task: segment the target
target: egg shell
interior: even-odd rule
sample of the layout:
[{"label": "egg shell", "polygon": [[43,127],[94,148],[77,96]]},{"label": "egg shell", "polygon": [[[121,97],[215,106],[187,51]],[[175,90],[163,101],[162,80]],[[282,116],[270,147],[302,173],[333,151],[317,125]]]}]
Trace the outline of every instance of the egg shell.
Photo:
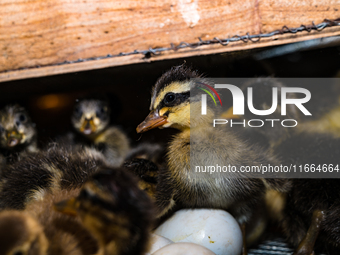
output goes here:
[{"label": "egg shell", "polygon": [[206,209],[196,209],[192,210],[181,210],[177,212],[160,226],[156,229],[154,233],[165,237],[175,242],[186,242],[195,243],[204,246],[218,255],[236,255],[241,254],[243,242],[242,241],[242,233],[239,225],[233,217],[227,212],[222,210]]},{"label": "egg shell", "polygon": [[150,250],[144,255],[148,255],[153,253],[165,246],[173,243],[172,241],[164,237],[154,234],[152,234],[150,242]]},{"label": "egg shell", "polygon": [[215,253],[204,247],[193,243],[189,243],[181,242],[179,243],[174,243],[166,246],[160,249],[151,255],[215,255]]}]

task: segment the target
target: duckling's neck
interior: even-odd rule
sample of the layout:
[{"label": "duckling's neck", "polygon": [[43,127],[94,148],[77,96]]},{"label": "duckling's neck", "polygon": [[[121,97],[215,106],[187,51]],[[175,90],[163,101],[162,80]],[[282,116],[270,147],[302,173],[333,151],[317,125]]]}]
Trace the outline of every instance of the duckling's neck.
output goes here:
[{"label": "duckling's neck", "polygon": [[93,143],[94,142],[109,128],[107,127],[102,130],[98,132],[88,135],[83,135],[87,140]]},{"label": "duckling's neck", "polygon": [[190,111],[190,121],[189,121],[191,130],[192,129],[201,128],[205,128],[210,127],[213,125],[213,121],[216,117],[217,113],[210,108],[208,107],[206,111],[206,114],[203,115],[201,112],[201,106],[197,107],[199,106],[197,104],[193,104]]}]

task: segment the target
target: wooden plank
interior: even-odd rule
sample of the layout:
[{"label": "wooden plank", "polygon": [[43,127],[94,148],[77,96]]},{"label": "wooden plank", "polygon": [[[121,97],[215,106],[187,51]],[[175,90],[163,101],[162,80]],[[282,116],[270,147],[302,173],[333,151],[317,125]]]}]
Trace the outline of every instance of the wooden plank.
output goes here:
[{"label": "wooden plank", "polygon": [[[218,44],[202,46],[199,48],[191,48],[181,49],[177,51],[168,51],[145,60],[143,54],[109,58],[99,60],[95,60],[77,63],[59,65],[42,67],[23,70],[17,70],[0,73],[0,82],[29,78],[32,78],[59,74],[75,72],[125,65],[129,64],[144,63],[169,59],[212,54],[234,51],[247,50],[290,43],[325,37],[340,35],[340,29],[336,28],[329,28],[321,32],[312,31],[311,33],[303,32],[300,34],[289,34],[277,36],[274,38],[263,39],[259,42],[253,43],[250,42],[246,43],[243,42],[233,43],[227,46],[222,46]],[[273,40],[279,38],[279,40]]]},{"label": "wooden plank", "polygon": [[[196,42],[198,37],[207,40],[215,37],[224,38],[235,35],[264,33],[279,29],[284,25],[291,27],[297,27],[302,24],[321,23],[325,18],[334,19],[339,17],[340,1],[328,0],[309,1],[291,0],[245,0],[241,1],[233,0],[224,1],[220,0],[147,0],[143,1],[133,0],[119,1],[101,0],[3,0],[0,3],[0,69],[2,80],[24,77],[33,77],[68,72],[74,70],[84,70],[147,61],[138,56],[131,56],[122,58],[108,59],[68,65],[52,66],[58,63],[105,56],[109,54],[115,55],[121,52],[129,52],[159,47],[168,47],[170,43],[179,44],[182,40],[190,43]],[[241,43],[226,47],[216,46],[202,47],[198,50],[187,49],[176,52],[165,53],[155,59],[180,57],[198,54],[207,54],[250,47],[263,47],[261,43],[251,46]],[[21,68],[30,68],[36,66],[48,66],[43,68],[17,71]],[[9,70],[14,71],[4,73]]]}]

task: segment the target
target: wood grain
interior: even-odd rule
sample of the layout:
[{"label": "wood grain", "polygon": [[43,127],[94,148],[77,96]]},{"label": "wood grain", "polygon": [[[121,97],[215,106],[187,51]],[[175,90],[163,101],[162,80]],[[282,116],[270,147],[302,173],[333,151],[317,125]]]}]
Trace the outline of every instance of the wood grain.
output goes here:
[{"label": "wood grain", "polygon": [[[0,80],[5,80],[10,76],[14,79],[15,75],[10,74],[19,73],[38,72],[34,75],[39,77],[43,73],[36,68],[28,70],[17,69],[51,65],[50,69],[44,75],[97,68],[147,61],[136,55],[122,58],[109,59],[73,64],[73,70],[70,65],[51,66],[61,62],[106,56],[106,55],[158,47],[168,47],[171,43],[178,44],[182,41],[191,42],[196,42],[198,37],[207,40],[215,37],[224,38],[235,35],[264,33],[279,29],[284,25],[291,27],[297,27],[302,24],[321,23],[325,18],[334,19],[339,17],[340,1],[334,0],[303,1],[295,0],[245,0],[241,1],[233,0],[170,0],[161,1],[157,0],[130,0],[122,1],[100,0],[0,0],[0,73]],[[264,47],[261,41],[258,45],[250,43],[238,43],[225,47],[216,45],[165,53],[154,59],[182,57],[186,56],[221,52],[252,47]],[[305,32],[290,38],[296,38],[311,35]],[[313,33],[314,35],[327,33],[328,28],[322,32]],[[332,32],[340,31],[339,27]],[[43,66],[42,70],[48,70]]]},{"label": "wood grain", "polygon": [[[29,78],[33,78],[52,75],[76,72],[124,65],[140,63],[148,63],[153,61],[157,61],[169,59],[212,54],[234,51],[247,50],[290,43],[319,38],[340,35],[340,30],[337,28],[330,28],[321,33],[319,32],[305,32],[293,35],[292,34],[282,35],[269,39],[264,39],[256,43],[245,43],[241,42],[232,44],[224,47],[219,45],[214,45],[204,46],[194,49],[189,48],[176,51],[165,52],[146,60],[142,55],[134,55],[110,58],[99,60],[89,61],[78,63],[42,67],[23,70],[16,70],[0,73],[0,82]],[[276,37],[280,37],[280,40],[273,40],[278,38]]]}]

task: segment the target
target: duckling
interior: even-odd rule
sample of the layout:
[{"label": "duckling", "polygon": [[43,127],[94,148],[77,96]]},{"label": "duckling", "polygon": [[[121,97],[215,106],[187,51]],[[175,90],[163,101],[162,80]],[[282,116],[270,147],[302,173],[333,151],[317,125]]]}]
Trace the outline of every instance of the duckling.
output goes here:
[{"label": "duckling", "polygon": [[46,193],[50,193],[54,190],[67,190],[81,187],[90,176],[97,171],[98,167],[106,164],[105,158],[99,151],[90,148],[86,148],[79,150],[74,150],[73,148],[51,143],[46,150],[28,156],[20,161],[8,166],[4,169],[0,183],[0,209],[17,209],[22,210],[31,200],[40,200]]},{"label": "duckling", "polygon": [[[186,207],[195,208],[199,207],[225,209],[232,213],[240,224],[248,222],[254,209],[263,198],[267,186],[282,191],[289,189],[289,183],[284,180],[249,178],[237,171],[233,173],[217,173],[213,175],[195,171],[195,166],[215,165],[226,166],[235,166],[238,171],[241,166],[251,166],[270,163],[275,165],[277,161],[269,152],[254,144],[248,144],[241,134],[229,129],[221,128],[212,126],[212,120],[217,114],[208,102],[207,115],[201,115],[201,93],[194,97],[191,91],[203,83],[209,84],[208,80],[204,79],[195,71],[181,65],[172,68],[160,77],[153,88],[150,108],[151,112],[137,128],[137,132],[141,133],[157,127],[162,128],[172,127],[178,129],[179,133],[175,135],[168,148],[167,161],[167,167],[159,169],[155,197],[159,217],[166,213],[177,204]],[[196,146],[191,146],[194,142]]]},{"label": "duckling", "polygon": [[314,254],[314,251],[322,251],[328,254],[339,254],[340,233],[339,232],[340,227],[339,220],[340,207],[339,200],[339,181],[332,179],[294,179],[292,183],[292,190],[287,194],[285,204],[282,215],[281,225],[288,240],[296,249],[294,255],[307,255]]},{"label": "duckling", "polygon": [[[271,108],[273,88],[277,88],[278,98],[278,105],[281,105],[281,89],[286,86],[277,79],[273,77],[262,77],[250,79],[239,87],[243,92],[246,98],[247,98],[249,87],[253,88],[253,105],[256,110],[266,110]],[[271,149],[298,132],[294,129],[282,127],[281,125],[275,125],[274,127],[266,126],[259,128],[240,127],[244,130],[244,136],[253,143],[259,144],[268,149]],[[282,219],[282,211],[284,207],[285,194],[276,190],[268,189],[265,196],[266,212],[261,214],[266,214],[266,216],[276,223]],[[222,118],[231,119],[241,119],[247,121],[251,119],[260,119],[264,121],[266,119],[281,119],[281,107],[278,107],[270,116],[259,116],[254,114],[249,111],[248,107],[245,107],[245,113],[243,116],[233,115],[233,107],[231,107],[220,115]],[[287,107],[287,113],[285,118],[290,119],[294,119],[300,122],[300,116],[299,111],[295,105],[289,104]],[[296,98],[296,93],[290,93],[286,95],[289,98]]]},{"label": "duckling", "polygon": [[[318,248],[323,248],[321,243],[326,244],[328,251],[334,250],[337,255],[339,251],[338,247],[340,239],[339,232],[340,227],[338,219],[336,215],[340,208],[338,204],[340,194],[338,191],[340,187],[340,182],[336,179],[291,179],[289,181],[291,188],[283,193],[272,190],[268,190],[266,194],[266,201],[271,213],[270,214],[272,219],[279,221],[290,243],[297,247],[294,255],[311,255],[314,249],[314,245]],[[301,166],[314,164],[315,166],[332,164],[335,166],[339,164],[338,156],[340,152],[340,140],[336,134],[336,124],[331,124],[336,118],[338,109],[334,108],[330,113],[325,115],[319,119],[311,121],[303,120],[298,112],[296,107],[291,105],[287,110],[287,118],[299,120],[300,124],[294,129],[286,130],[280,126],[275,129],[268,130],[264,128],[254,130],[267,139],[270,147],[273,154],[277,155],[283,165],[292,165]],[[260,88],[260,93],[254,99],[254,108],[263,110],[270,108],[271,88],[276,87],[281,88],[285,85],[278,83],[274,78],[261,78],[251,81],[243,85],[243,91],[250,86]],[[281,115],[281,109],[277,108],[272,117],[274,119],[279,119]],[[249,111],[245,113],[245,119],[251,119],[255,117]],[[325,109],[321,109],[318,113],[319,116]],[[289,96],[296,98],[295,93]],[[260,115],[255,118],[261,118]]]},{"label": "duckling", "polygon": [[81,219],[84,225],[93,235],[99,243],[100,250],[98,254],[109,255],[142,255],[148,250],[149,246],[150,233],[154,217],[153,204],[147,194],[138,188],[137,179],[125,169],[121,168],[114,169],[103,167],[98,173],[94,174],[90,180],[86,182],[80,193],[77,197],[61,202],[55,205],[55,209],[60,212],[70,215],[78,215]]},{"label": "duckling", "polygon": [[0,111],[0,162],[2,166],[13,163],[19,160],[23,157],[30,153],[38,152],[37,146],[36,131],[35,124],[31,120],[28,114],[24,108],[18,105],[8,105]]},{"label": "duckling", "polygon": [[[27,206],[24,211],[5,211],[0,214],[0,236],[3,235],[2,241],[6,243],[0,247],[6,252],[0,254],[19,254],[64,255],[74,254],[79,255],[86,255],[95,254],[98,250],[98,243],[87,229],[86,229],[78,218],[71,218],[54,211],[54,203],[62,199],[69,198],[79,194],[79,189],[75,189],[70,191],[54,191],[54,193],[47,193],[39,200],[31,201]],[[8,230],[12,231],[13,235],[8,235]]]},{"label": "duckling", "polygon": [[[332,170],[335,178],[327,179],[316,178],[310,179],[290,179],[291,189],[284,194],[284,203],[279,213],[282,225],[289,242],[293,244],[297,249],[294,254],[297,255],[311,255],[315,249],[327,249],[327,254],[339,254],[340,234],[340,223],[339,219],[340,207],[340,181],[335,177],[339,175],[337,170]],[[304,167],[306,164],[310,167],[313,163],[315,168],[332,165],[334,169],[339,168],[340,138],[334,138],[331,134],[309,133],[301,133],[284,141],[275,148],[275,152],[281,156],[284,160],[285,165],[291,164]],[[316,171],[309,174],[315,175],[321,172]]]},{"label": "duckling", "polygon": [[105,156],[109,164],[116,167],[120,166],[123,162],[129,151],[129,141],[125,133],[121,131],[118,127],[113,126],[109,126],[110,120],[110,109],[109,105],[106,101],[98,99],[84,99],[77,102],[74,108],[72,118],[72,123],[75,130],[80,134],[82,139],[78,138],[79,142],[86,145],[93,146],[102,152]]}]

